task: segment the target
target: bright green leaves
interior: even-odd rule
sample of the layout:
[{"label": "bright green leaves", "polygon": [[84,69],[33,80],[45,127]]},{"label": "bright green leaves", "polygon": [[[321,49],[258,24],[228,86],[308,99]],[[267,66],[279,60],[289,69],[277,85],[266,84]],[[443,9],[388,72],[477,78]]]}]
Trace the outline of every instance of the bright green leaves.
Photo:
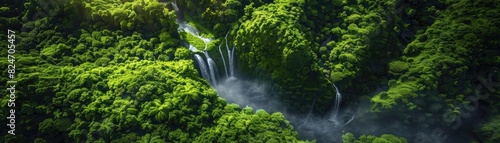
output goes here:
[{"label": "bright green leaves", "polygon": [[[391,86],[387,92],[381,92],[373,97],[371,99],[373,104],[372,109],[374,111],[380,111],[380,108],[385,109],[389,109],[398,104],[399,99],[409,98],[413,98],[417,97],[417,90],[415,90],[416,86],[416,84],[412,83],[396,83],[396,85]],[[408,106],[407,110],[412,110],[415,108],[413,104],[406,101],[407,104],[412,106]],[[376,108],[373,107],[378,107]]]},{"label": "bright green leaves", "polygon": [[85,9],[88,14],[84,14],[84,16],[88,16],[87,18],[95,22],[103,22],[108,25],[111,25],[110,28],[118,27],[122,30],[144,30],[152,32],[160,30],[175,31],[176,27],[174,16],[174,12],[168,10],[161,4],[157,1],[153,0],[149,0],[141,1],[137,0],[127,1],[116,0],[112,1],[88,1],[76,2],[85,5]]},{"label": "bright green leaves", "polygon": [[408,64],[402,61],[391,61],[393,62],[389,63],[389,73],[396,75],[400,75],[408,70],[409,67]]},{"label": "bright green leaves", "polygon": [[[292,126],[286,121],[281,113],[274,113],[270,116],[267,112],[263,110],[258,110],[254,115],[252,108],[246,107],[240,112],[235,112],[224,115],[217,120],[217,125],[208,129],[201,133],[201,135],[196,138],[194,142],[227,142],[231,141],[242,142],[271,142],[275,141],[280,142],[301,142],[296,139],[297,133],[292,130]],[[231,108],[232,105],[227,105],[226,108]]]},{"label": "bright green leaves", "polygon": [[53,44],[45,47],[40,51],[40,55],[42,59],[46,60],[52,63],[59,63],[57,62],[61,61],[62,55],[71,53],[70,52],[70,47],[64,44],[60,44]]},{"label": "bright green leaves", "polygon": [[171,47],[177,45],[178,45],[178,40],[172,37],[171,34],[164,32],[160,34],[159,35],[159,42],[163,44],[165,44],[165,46],[169,46]]},{"label": "bright green leaves", "polygon": [[[49,17],[32,21],[26,17],[22,29],[29,32],[21,32],[18,37],[22,37],[19,48],[19,82],[24,84],[18,97],[24,99],[26,95],[39,95],[23,102],[19,117],[27,119],[19,122],[19,126],[25,126],[28,132],[41,132],[35,135],[26,135],[31,139],[36,139],[36,142],[52,141],[57,142],[174,142],[192,142],[201,132],[216,125],[215,121],[224,115],[233,114],[253,116],[252,109],[240,112],[239,106],[233,104],[226,106],[226,102],[216,94],[215,90],[199,76],[193,66],[189,51],[183,47],[179,47],[174,13],[155,0],[113,0],[109,1],[99,0],[92,1],[88,0],[80,1],[74,0],[67,4],[68,8],[60,13],[62,17],[53,18]],[[237,21],[241,6],[239,1],[213,1],[222,4],[224,9],[211,9],[219,13],[206,13],[207,16],[224,16],[224,22],[217,28],[225,33],[231,22]],[[250,127],[252,119],[239,123],[238,129]],[[33,4],[26,3],[26,8],[41,9]],[[282,138],[297,138],[288,134],[282,134]],[[29,10],[26,15],[38,12]],[[268,118],[263,112],[261,116]],[[31,56],[21,56],[27,53]],[[33,117],[38,114],[45,115]],[[1,103],[7,103],[5,99]]]},{"label": "bright green leaves", "polygon": [[357,140],[352,133],[347,133],[342,135],[343,141],[343,143],[408,143],[407,139],[406,139],[402,137],[398,137],[394,135],[390,134],[383,134],[379,137],[378,137],[371,135],[361,135]]},{"label": "bright green leaves", "polygon": [[154,114],[154,118],[158,121],[156,122],[163,122],[167,120],[168,119],[168,115],[172,107],[171,103],[166,102],[162,103],[158,101],[160,100],[155,100],[154,102],[156,106],[153,107],[149,113],[150,114]]},{"label": "bright green leaves", "polygon": [[[332,49],[326,64],[331,71],[337,75],[342,72],[343,76],[333,76],[331,77],[333,81],[339,81],[345,78],[350,79],[354,79],[363,75],[365,71],[373,70],[366,68],[366,64],[371,60],[368,58],[373,58],[377,50],[388,49],[383,46],[389,46],[395,43],[388,43],[384,41],[389,38],[387,38],[386,30],[389,23],[383,22],[382,21],[390,16],[384,14],[377,9],[372,8],[368,9],[361,7],[363,6],[346,4],[343,8],[344,12],[339,14],[338,13],[338,18],[344,21],[335,24],[337,25],[331,28],[330,33],[339,38],[334,41],[327,44],[328,47]],[[343,64],[343,69],[337,68],[337,64]],[[383,4],[386,2],[381,2],[378,4],[374,4],[373,7]],[[386,57],[378,57],[382,59]],[[388,7],[394,7],[392,5]]]},{"label": "bright green leaves", "polygon": [[[184,15],[187,20],[195,23],[194,27],[201,30],[201,35],[207,34],[212,35],[223,36],[231,26],[234,22],[235,23],[242,14],[243,8],[242,2],[235,0],[213,1],[215,0],[201,0],[196,2],[192,1],[177,1],[177,5],[180,9],[184,9]],[[213,37],[211,36],[203,36],[206,37]],[[193,25],[192,23],[189,24]]]},{"label": "bright green leaves", "polygon": [[[162,137],[158,136],[159,135],[154,136],[150,134],[147,134],[142,137],[141,138],[138,142],[139,143],[165,143],[164,139]],[[124,140],[127,141],[131,141],[129,140]]]},{"label": "bright green leaves", "polygon": [[175,51],[175,55],[174,53],[175,58],[173,59],[178,60],[187,60],[191,58],[191,54],[189,50],[185,47],[179,47],[181,48],[177,48]]},{"label": "bright green leaves", "polygon": [[356,139],[352,133],[346,133],[342,135],[342,142],[345,143],[353,143],[355,139]]},{"label": "bright green leaves", "polygon": [[279,95],[283,97],[294,96],[301,96],[301,87],[310,86],[314,86],[314,84],[303,85],[306,80],[312,81],[320,77],[314,76],[315,77],[308,76],[316,73],[316,68],[313,68],[314,58],[312,52],[311,43],[307,38],[304,29],[306,29],[299,21],[306,16],[301,6],[305,3],[302,1],[276,1],[276,2],[253,9],[250,5],[246,7],[248,14],[240,19],[241,24],[236,27],[233,31],[236,50],[238,56],[238,68],[245,74],[260,78],[264,80],[272,80],[276,82],[277,89],[282,89],[284,94]]},{"label": "bright green leaves", "polygon": [[[251,68],[263,68],[266,70],[272,70],[272,67],[279,67],[280,63],[285,62],[285,66],[292,64],[296,67],[301,67],[306,66],[305,63],[310,62],[311,59],[309,54],[308,44],[302,32],[300,32],[300,25],[295,25],[301,15],[300,10],[286,3],[282,3],[278,4],[273,4],[256,9],[253,13],[251,19],[247,19],[241,24],[236,36],[237,50],[241,55],[243,61],[251,61],[255,60],[257,63],[247,65]],[[253,56],[246,55],[247,52],[258,53]],[[298,57],[302,60],[294,62]]]},{"label": "bright green leaves", "polygon": [[[472,82],[476,81],[477,76],[481,75],[482,71],[494,71],[498,69],[488,67],[482,65],[495,65],[493,61],[483,61],[484,54],[493,53],[488,49],[497,43],[483,42],[485,41],[495,41],[488,38],[494,35],[491,31],[499,32],[499,29],[489,27],[495,27],[493,23],[500,24],[499,20],[486,20],[494,17],[487,18],[486,13],[491,9],[495,9],[481,1],[475,2],[468,2],[462,1],[457,3],[452,3],[446,10],[440,11],[438,16],[432,25],[431,25],[424,31],[417,32],[416,39],[407,45],[403,52],[403,57],[389,63],[389,73],[396,76],[394,80],[389,80],[389,89],[378,94],[372,98],[372,110],[384,112],[404,112],[411,111],[424,115],[429,115],[425,118],[436,118],[440,121],[427,121],[437,124],[449,124],[460,118],[461,110],[465,109],[461,106],[471,104],[464,100],[464,95],[472,95],[473,86]],[[400,117],[406,120],[411,120],[412,117]],[[414,122],[427,122],[422,119]],[[428,108],[429,105],[433,105],[432,108]]]},{"label": "bright green leaves", "polygon": [[331,72],[330,77],[332,80],[332,82],[336,82],[341,80],[346,77],[346,74],[342,72]]},{"label": "bright green leaves", "polygon": [[[80,130],[89,129],[93,141],[109,141],[125,137],[126,134],[132,132],[136,129],[140,129],[148,131],[162,131],[169,130],[174,132],[167,136],[159,136],[148,139],[151,140],[157,140],[166,138],[189,141],[188,138],[178,138],[187,135],[191,136],[191,132],[198,132],[204,127],[213,124],[213,119],[219,118],[222,114],[210,114],[216,109],[221,110],[226,103],[218,97],[213,89],[210,89],[208,85],[199,77],[190,60],[181,60],[173,62],[153,62],[149,61],[131,62],[124,64],[101,67],[83,71],[79,70],[73,70],[80,75],[76,76],[69,76],[81,81],[79,85],[85,88],[72,90],[66,97],[75,105],[83,104],[83,106],[72,106],[73,112],[68,112],[74,115],[83,122],[89,122],[90,126],[72,126],[69,130]],[[74,136],[72,136],[74,140],[82,140],[80,133],[73,132]],[[46,121],[42,130],[49,130],[44,126],[49,126],[51,122]],[[223,114],[235,112],[232,108],[223,112]],[[98,83],[105,82],[102,87],[94,86],[96,82]],[[158,127],[158,124],[167,124],[169,128]],[[75,68],[89,68],[85,65]],[[92,131],[99,132],[98,137]],[[124,136],[115,133],[125,133]],[[99,90],[106,89],[104,93]],[[88,89],[94,90],[91,93]],[[116,136],[111,136],[112,132]],[[70,72],[66,74],[74,74]],[[83,98],[86,100],[78,100]]]},{"label": "bright green leaves", "polygon": [[170,33],[165,32],[153,34],[142,34],[137,32],[125,33],[119,30],[115,31],[110,31],[106,29],[102,30],[97,30],[90,32],[82,29],[75,33],[76,37],[70,37],[68,41],[73,41],[74,45],[56,44],[45,44],[41,50],[40,57],[54,64],[63,65],[78,65],[87,62],[95,63],[96,66],[100,66],[113,65],[118,63],[122,63],[126,61],[149,60],[157,60],[168,61],[174,59],[174,47],[177,47],[179,40],[172,37]]},{"label": "bright green leaves", "polygon": [[43,49],[42,50],[40,54],[45,57],[55,57],[58,53],[59,55],[61,48],[60,50],[60,46],[56,45],[52,45],[52,46],[47,47]]},{"label": "bright green leaves", "polygon": [[125,128],[134,127],[134,126],[138,126],[139,120],[137,116],[138,114],[137,106],[134,102],[134,101],[123,99],[118,99],[112,102],[111,113],[110,117],[113,121],[114,122],[120,125]]},{"label": "bright green leaves", "polygon": [[209,44],[207,43],[203,43],[205,42],[201,39],[187,32],[182,32],[180,33],[181,39],[182,39],[192,45],[199,50],[204,50],[205,48],[205,44]]}]

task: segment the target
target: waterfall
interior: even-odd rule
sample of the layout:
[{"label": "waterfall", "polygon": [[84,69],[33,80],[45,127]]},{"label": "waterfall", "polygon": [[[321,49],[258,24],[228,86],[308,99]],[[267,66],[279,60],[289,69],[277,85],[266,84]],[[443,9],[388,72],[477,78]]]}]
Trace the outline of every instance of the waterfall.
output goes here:
[{"label": "waterfall", "polygon": [[198,65],[199,69],[199,70],[201,74],[204,79],[209,80],[210,78],[207,68],[207,66],[205,62],[202,57],[198,54],[194,54],[195,60]]},{"label": "waterfall", "polygon": [[228,31],[225,36],[226,46],[227,51],[228,55],[229,65],[229,73],[230,77],[233,77],[234,75],[234,50],[235,52],[234,46],[231,51],[229,48],[227,37],[229,33],[229,31]]},{"label": "waterfall", "polygon": [[196,49],[197,48],[189,44],[189,48],[188,49],[192,52],[196,52],[200,50]]},{"label": "waterfall", "polygon": [[[235,78],[236,62],[236,46],[230,45],[228,37],[230,31],[227,32],[223,40],[219,45],[218,50],[224,67],[224,71],[219,72],[216,64],[209,54],[208,44],[212,41],[212,39],[201,36],[199,31],[183,19],[182,9],[179,9],[175,3],[171,3],[177,15],[177,22],[179,26],[178,33],[185,32],[194,36],[200,39],[204,42],[204,50],[200,50],[203,47],[195,47],[187,42],[186,46],[188,46],[193,55],[195,66],[197,66],[199,73],[211,86],[215,88],[220,96],[227,100],[228,103],[232,102],[241,105],[253,106],[254,108],[261,108],[270,111],[279,111],[280,107],[287,108],[279,101],[274,99],[271,95],[266,85],[252,81],[247,81]],[[332,106],[328,113],[325,117],[319,117],[312,113],[319,97],[321,101],[321,95],[315,95],[313,102],[307,115],[303,114],[286,113],[286,110],[282,110],[287,118],[296,127],[297,131],[304,135],[310,139],[316,139],[317,136],[319,141],[330,142],[337,142],[343,127],[352,122],[356,116],[354,114],[346,123],[342,114],[339,114],[342,101],[342,96],[339,90],[334,83],[329,81],[336,92],[334,101]],[[320,45],[325,46],[331,40],[332,36],[330,36]],[[225,42],[227,58],[222,50],[223,42]],[[223,72],[228,80],[222,81]],[[321,66],[324,67],[323,62],[319,62]],[[200,54],[203,51],[204,57]],[[216,54],[211,56],[217,56],[217,52]]]},{"label": "waterfall", "polygon": [[186,32],[187,32],[200,39],[204,42],[205,42],[205,45],[213,40],[209,38],[202,37],[197,29],[188,24],[182,17],[183,17],[181,12],[180,12],[178,7],[177,7],[176,3],[172,2],[171,3],[177,16],[177,18],[176,20],[179,26],[178,31],[179,33],[183,31]]},{"label": "waterfall", "polygon": [[234,68],[235,64],[234,66],[235,62],[234,60],[235,52],[235,48],[234,45],[231,51],[230,58],[229,68],[230,66],[230,76],[233,77],[234,75],[234,70],[235,66]]},{"label": "waterfall", "polygon": [[205,50],[204,49],[204,53],[206,57],[209,69],[210,76],[210,80],[208,81],[210,81],[212,85],[216,85],[217,83],[218,77],[217,77],[219,73],[218,73],[216,64],[215,63],[209,55],[207,51]]},{"label": "waterfall", "polygon": [[349,120],[342,126],[345,126],[351,122],[352,121],[353,121],[356,115],[357,114],[353,114],[353,115],[350,120]]},{"label": "waterfall", "polygon": [[219,74],[217,70],[217,67],[214,61],[210,56],[207,51],[207,48],[208,44],[213,40],[209,38],[202,37],[197,29],[188,24],[183,18],[182,12],[180,10],[174,2],[171,2],[172,6],[173,7],[177,17],[176,21],[177,21],[179,28],[177,29],[179,33],[182,32],[186,32],[200,39],[204,42],[205,47],[204,48],[204,53],[206,60],[206,64],[202,57],[198,54],[196,54],[199,50],[195,47],[190,44],[189,45],[189,50],[193,53],[195,53],[194,55],[194,59],[197,63],[201,74],[204,79],[210,82],[211,85],[216,85],[218,80],[219,80]]},{"label": "waterfall", "polygon": [[[176,11],[179,11],[179,9],[176,4],[177,3],[173,2],[172,3],[174,10],[174,11],[178,12]],[[166,3],[165,1],[164,3]]]},{"label": "waterfall", "polygon": [[217,66],[213,60],[209,55],[207,51],[204,51],[204,54],[206,58],[207,62],[198,54],[194,54],[195,63],[197,64],[200,72],[202,76],[205,80],[209,81],[211,85],[217,85],[219,78],[218,73],[219,75],[218,69],[217,71]]},{"label": "waterfall", "polygon": [[223,64],[226,77],[226,78],[230,78],[229,77],[226,65],[225,59],[223,54],[221,50],[221,48],[222,42],[221,42],[218,48],[219,50],[220,55],[222,59]]},{"label": "waterfall", "polygon": [[329,120],[335,123],[337,122],[337,117],[339,110],[342,98],[342,96],[339,91],[335,84],[333,82],[332,84],[336,91],[336,97],[334,102],[333,111],[331,115],[330,116]]}]

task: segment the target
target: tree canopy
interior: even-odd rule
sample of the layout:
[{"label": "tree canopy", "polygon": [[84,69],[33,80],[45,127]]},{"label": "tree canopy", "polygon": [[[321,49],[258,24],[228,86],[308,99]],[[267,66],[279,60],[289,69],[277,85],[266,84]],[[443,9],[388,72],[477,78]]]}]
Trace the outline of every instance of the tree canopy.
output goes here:
[{"label": "tree canopy", "polygon": [[[500,58],[499,47],[500,2],[485,0],[440,0],[436,1],[384,0],[209,0],[22,0],[0,3],[0,28],[14,30],[15,36],[0,33],[0,46],[7,49],[0,53],[0,67],[7,67],[15,63],[16,97],[16,136],[2,135],[0,139],[5,142],[253,142],[310,142],[302,138],[305,134],[297,123],[312,118],[331,118],[332,107],[340,107],[339,120],[348,115],[353,118],[350,123],[340,127],[338,139],[348,143],[400,143],[413,142],[419,135],[407,135],[407,129],[426,132],[441,128],[451,140],[494,143],[499,142],[499,106]],[[271,84],[271,95],[284,106],[283,113],[232,104],[223,99],[209,83],[201,77],[186,42],[201,50],[207,45],[207,51],[222,72],[222,57],[228,55],[217,48],[217,44],[226,45],[236,48],[236,72],[239,79],[254,79]],[[178,31],[178,20],[184,20],[199,31],[198,35]],[[10,116],[10,107],[2,105],[0,117]],[[306,119],[296,119],[288,114],[308,115]],[[336,104],[337,91],[343,95],[340,105]],[[1,104],[8,105],[11,101],[6,97],[0,99]],[[205,43],[198,36],[211,38],[213,42]],[[6,83],[10,80],[7,76],[1,76],[0,83]],[[10,95],[10,90],[0,90],[0,94]],[[179,9],[177,13],[170,3],[176,3]],[[8,49],[13,49],[15,44],[15,53],[10,55]],[[2,123],[9,123],[8,118],[1,118]],[[3,73],[13,72],[6,68]],[[2,133],[10,128],[1,128]]]}]

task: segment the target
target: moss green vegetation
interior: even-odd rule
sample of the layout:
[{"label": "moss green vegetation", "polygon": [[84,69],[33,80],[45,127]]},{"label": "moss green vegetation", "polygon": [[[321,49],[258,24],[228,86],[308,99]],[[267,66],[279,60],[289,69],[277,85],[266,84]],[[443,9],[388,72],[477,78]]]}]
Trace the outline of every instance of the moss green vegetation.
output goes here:
[{"label": "moss green vegetation", "polygon": [[378,137],[371,135],[365,136],[367,135],[362,135],[360,136],[356,139],[352,133],[347,133],[343,135],[342,134],[343,142],[344,143],[408,143],[408,141],[404,138],[395,136],[391,134],[384,134],[379,137]]},{"label": "moss green vegetation", "polygon": [[[292,107],[306,112],[307,108],[302,108],[301,104],[296,104],[303,100],[300,95],[306,96],[311,99],[313,95],[318,94],[317,80],[321,81],[323,76],[319,72],[318,65],[314,62],[315,58],[313,51],[309,48],[312,44],[305,37],[306,28],[299,24],[299,20],[305,16],[301,8],[305,3],[302,1],[275,1],[274,3],[255,8],[250,5],[245,8],[245,15],[240,19],[241,23],[233,32],[235,35],[234,39],[239,57],[238,63],[243,72],[252,72],[247,74],[264,79],[271,79],[277,83],[276,89],[279,89],[280,95]],[[309,89],[308,93],[303,93],[304,89]],[[322,87],[329,87],[325,83]]]},{"label": "moss green vegetation", "polygon": [[[0,140],[7,142],[164,142],[205,142],[209,141],[220,142],[234,141],[239,142],[298,142],[296,133],[281,113],[270,113],[260,110],[254,111],[250,108],[241,109],[238,105],[226,103],[206,81],[199,76],[192,62],[189,50],[181,45],[173,12],[156,1],[131,0],[121,1],[49,1],[58,4],[59,11],[49,11],[55,14],[32,19],[35,13],[46,12],[37,1],[26,1],[20,5],[10,4],[23,10],[23,14],[9,13],[20,23],[7,23],[16,33],[16,65],[17,69],[16,102],[16,136],[2,135]],[[0,65],[7,67],[6,52],[2,52]],[[0,102],[5,105],[9,102],[7,98],[2,98]],[[5,84],[8,79],[2,75],[0,81]],[[7,117],[8,112],[1,112],[0,116]],[[7,95],[8,90],[2,90],[0,94]],[[4,40],[1,45],[8,45]],[[8,122],[4,117],[1,122]],[[1,110],[7,110],[4,105]]]},{"label": "moss green vegetation", "polygon": [[484,142],[491,143],[500,141],[500,137],[498,132],[500,131],[500,116],[497,115],[497,116],[492,117],[489,122],[485,123],[478,131],[480,136],[481,134],[481,138],[484,139]]},{"label": "moss green vegetation", "polygon": [[[387,92],[380,93],[372,98],[373,106],[373,110],[380,111],[385,109],[392,110],[396,106],[407,111],[417,110],[417,112],[429,113],[431,110],[428,105],[437,104],[445,105],[438,111],[434,111],[436,117],[444,115],[445,121],[449,124],[459,118],[462,106],[470,104],[470,101],[464,100],[466,95],[473,96],[477,96],[475,89],[477,85],[473,85],[470,81],[475,81],[478,75],[486,77],[482,70],[494,71],[499,69],[495,67],[487,67],[480,63],[487,63],[496,65],[500,62],[493,60],[486,62],[476,62],[484,60],[478,60],[475,54],[484,53],[480,51],[490,51],[491,46],[497,45],[498,39],[490,38],[500,32],[500,29],[494,25],[500,24],[494,17],[498,15],[499,10],[494,10],[487,6],[492,3],[482,2],[459,1],[461,2],[451,3],[449,8],[440,12],[434,23],[424,31],[416,35],[416,39],[412,42],[408,44],[404,51],[400,61],[394,61],[389,64],[389,72],[398,76],[393,83],[389,85]],[[412,101],[425,100],[425,102],[414,102]]]},{"label": "moss green vegetation", "polygon": [[215,43],[220,43],[220,41],[219,39],[213,40],[210,42],[206,43],[201,39],[198,37],[187,32],[181,32],[180,34],[180,38],[196,48],[197,49],[201,51],[203,51],[205,48],[210,51],[213,51],[214,47],[215,49],[216,47]]},{"label": "moss green vegetation", "polygon": [[[177,4],[180,9],[184,12],[185,18],[189,21],[197,21],[191,24],[198,29],[202,30],[200,34],[210,37],[214,35],[218,37],[223,37],[231,26],[233,24],[240,18],[243,13],[243,6],[249,4],[249,1],[227,0],[222,1],[204,0],[194,1],[180,0],[176,0]],[[261,3],[260,0],[257,1]]]},{"label": "moss green vegetation", "polygon": [[[88,21],[95,22],[103,22],[101,23],[88,23],[91,28],[108,27],[119,28],[123,30],[144,30],[149,32],[153,32],[159,30],[173,31],[175,24],[172,20],[174,16],[173,11],[166,10],[162,4],[155,0],[135,1],[136,0],[111,1],[97,0],[99,1],[89,0],[78,1],[77,0],[69,2],[74,6],[75,14],[82,16]],[[77,10],[85,10],[83,11],[75,11]]]},{"label": "moss green vegetation", "polygon": [[[479,98],[477,94],[478,77],[488,77],[498,80],[499,62],[498,39],[491,38],[499,33],[498,2],[486,1],[438,1],[422,3],[396,0],[386,1],[307,1],[309,2],[281,0],[259,6],[247,5],[239,22],[231,34],[235,35],[235,44],[238,48],[240,70],[248,71],[247,75],[273,81],[285,103],[297,111],[306,111],[308,104],[300,104],[300,101],[311,103],[314,95],[319,95],[320,101],[316,109],[320,113],[330,106],[334,92],[325,85],[330,82],[340,83],[340,91],[348,92],[349,96],[345,98],[355,105],[356,97],[374,94],[371,98],[371,112],[392,117],[396,114],[398,119],[409,125],[420,124],[425,128],[433,126],[450,126],[467,111],[471,111],[468,107],[473,104],[468,96]],[[498,95],[498,91],[491,89],[489,94]],[[296,60],[289,63],[287,57],[292,57]],[[325,3],[334,8],[326,8]],[[495,100],[486,102],[492,105]],[[414,116],[423,117],[416,120]]]},{"label": "moss green vegetation", "polygon": [[[277,113],[270,114],[265,111],[261,109],[257,110],[254,115],[252,107],[245,107],[242,111],[224,115],[216,121],[217,126],[206,130],[198,137],[196,138],[195,142],[232,142],[237,140],[240,142],[260,142],[264,141],[269,142],[304,142],[302,141],[298,141],[292,136],[297,136],[297,133],[290,130],[293,128],[284,118],[283,114]],[[269,125],[283,125],[281,126],[267,126]]]},{"label": "moss green vegetation", "polygon": [[407,63],[400,61],[394,61],[390,63],[389,64],[389,73],[396,75],[399,75],[407,71],[408,69],[409,68]]},{"label": "moss green vegetation", "polygon": [[186,41],[190,44],[195,47],[199,50],[203,50],[205,48],[205,44],[203,40],[187,32],[181,32],[180,35],[182,39]]},{"label": "moss green vegetation", "polygon": [[[415,126],[424,131],[440,128],[448,129],[460,120],[465,124],[456,130],[472,130],[476,142],[499,143],[498,131],[499,123],[498,83],[500,79],[499,27],[500,23],[500,2],[488,0],[440,0],[436,1],[388,0],[210,0],[176,0],[178,6],[190,24],[200,30],[202,36],[215,39],[207,45],[208,52],[222,69],[218,48],[229,29],[229,45],[236,47],[238,78],[262,79],[271,85],[282,103],[290,112],[305,113],[311,109],[310,104],[317,98],[312,114],[319,117],[329,116],[335,93],[332,82],[338,86],[343,95],[341,113],[350,113],[343,107],[358,107],[360,98],[370,99],[369,111],[353,108],[353,112],[367,114],[356,118],[351,124],[366,126],[398,120],[402,126]],[[193,64],[190,51],[181,42],[185,41],[202,50],[206,47],[202,40],[186,32],[177,33],[176,13],[171,8],[155,0],[23,0],[0,3],[0,28],[15,30],[16,60],[16,136],[3,135],[0,140],[7,142],[264,142],[305,142],[298,139],[298,134],[281,112],[272,113],[227,103],[197,72]],[[349,130],[342,136],[343,142],[354,143],[401,143],[412,142],[413,137],[397,137],[405,134],[382,128],[377,133],[362,135]],[[0,52],[0,67],[8,67],[7,52]],[[0,34],[0,47],[8,47],[7,34]],[[7,123],[8,112],[0,112],[1,122]],[[0,98],[0,105],[8,104],[8,98]],[[4,85],[9,79],[2,75],[0,82]],[[9,91],[0,89],[0,94],[7,95]],[[9,111],[4,105],[1,111]],[[3,133],[9,128],[0,128]]]}]

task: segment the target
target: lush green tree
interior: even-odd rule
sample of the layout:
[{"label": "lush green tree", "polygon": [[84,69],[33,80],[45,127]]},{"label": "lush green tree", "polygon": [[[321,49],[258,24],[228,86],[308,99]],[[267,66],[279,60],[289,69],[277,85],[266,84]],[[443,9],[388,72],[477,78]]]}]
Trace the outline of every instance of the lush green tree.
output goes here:
[{"label": "lush green tree", "polygon": [[221,1],[205,0],[194,1],[184,0],[177,0],[176,2],[184,17],[186,19],[195,23],[191,23],[192,26],[193,24],[196,28],[201,30],[201,34],[207,37],[213,37],[211,35],[224,36],[228,30],[233,24],[237,22],[239,18],[243,15],[243,9],[244,5],[241,3],[250,4],[243,1],[233,0],[225,0]]},{"label": "lush green tree", "polygon": [[482,141],[486,142],[491,143],[500,141],[500,138],[498,133],[500,126],[500,116],[495,116],[491,118],[490,121],[482,125],[482,127],[477,131],[481,137],[481,139],[485,139]]},{"label": "lush green tree", "polygon": [[408,142],[405,138],[396,136],[391,134],[383,134],[379,137],[378,137],[371,135],[362,135],[360,136],[356,139],[352,133],[347,133],[342,135],[343,141],[343,143],[408,143]]},{"label": "lush green tree", "polygon": [[204,130],[202,134],[196,138],[195,142],[302,142],[292,136],[297,136],[296,132],[292,131],[293,127],[286,121],[281,113],[276,113],[270,114],[263,110],[257,110],[255,114],[253,114],[253,109],[250,107],[246,107],[241,111],[228,114],[224,115],[216,121],[217,125],[211,128]]},{"label": "lush green tree", "polygon": [[[196,1],[176,0],[184,16],[176,17],[172,7],[154,0],[24,0],[20,1],[7,1],[0,4],[0,27],[16,31],[14,40],[1,40],[0,47],[16,44],[15,59],[7,59],[8,52],[0,52],[0,67],[16,64],[16,136],[2,135],[0,139],[5,142],[258,142],[299,142],[297,133],[281,113],[271,113],[246,107],[242,109],[237,104],[227,104],[205,80],[199,76],[190,57],[190,51],[179,42],[185,41],[202,50],[206,44],[195,36],[187,33],[178,33],[176,18],[182,18],[201,31],[202,36],[215,39],[206,46],[211,55],[219,55],[215,45],[225,42],[222,37],[231,29],[228,39],[231,47],[236,46],[238,71],[249,77],[271,81],[285,105],[298,112],[309,110],[314,96],[319,98],[312,114],[328,112],[335,92],[331,86],[333,81],[345,95],[343,105],[356,107],[355,99],[361,96],[371,98],[373,120],[354,120],[365,125],[373,124],[387,116],[400,120],[409,125],[416,124],[421,128],[449,126],[468,114],[471,109],[478,113],[485,112],[487,120],[481,122],[475,131],[478,142],[498,142],[498,108],[496,95],[500,94],[500,90],[495,90],[500,64],[498,49],[499,2],[495,1],[450,0],[430,1],[373,0],[369,1],[314,0],[308,1],[276,0],[232,0],[218,1],[200,0]],[[382,136],[343,134],[343,142],[384,142],[405,143],[406,139],[382,133]],[[10,102],[9,98],[1,98],[0,103],[7,106]],[[481,108],[471,108],[477,103],[469,97],[476,97]],[[5,83],[11,79],[2,75],[0,82]],[[9,39],[10,35],[0,34],[0,39]],[[0,90],[0,94],[9,95],[9,90]],[[10,112],[0,112],[0,116],[7,117]],[[8,128],[1,128],[1,132],[7,132]],[[220,57],[214,56],[214,60],[220,61]],[[10,111],[4,105],[1,110]],[[5,117],[2,122],[9,122]]]},{"label": "lush green tree", "polygon": [[[492,65],[497,65],[499,61],[481,62],[479,55],[491,52],[490,47],[496,44],[496,40],[488,38],[499,32],[499,28],[490,28],[500,23],[498,20],[493,20],[494,11],[488,2],[457,1],[447,3],[451,6],[445,10],[440,12],[439,18],[423,32],[416,35],[416,39],[407,45],[400,60],[389,63],[389,73],[399,75],[393,82],[389,82],[389,89],[376,95],[372,99],[372,110],[379,112],[402,112],[413,111],[414,114],[432,119],[442,119],[438,121],[411,120],[412,116],[400,116],[401,120],[406,120],[410,123],[418,123],[433,124],[449,126],[464,115],[471,111],[470,106],[478,100],[466,100],[471,97],[482,98],[473,83],[480,77],[486,77],[482,71],[488,71],[492,72],[498,69],[483,67],[482,64]],[[440,105],[438,109],[428,105]]]},{"label": "lush green tree", "polygon": [[[300,103],[286,105],[305,112],[305,108],[300,108],[304,103],[299,102],[304,98],[308,98],[312,100],[311,94],[319,93],[318,86],[328,86],[316,81],[327,81],[321,75],[318,70],[318,65],[314,62],[315,58],[311,49],[311,42],[306,39],[304,31],[307,29],[298,22],[305,16],[301,8],[305,3],[302,1],[277,1],[251,10],[251,5],[247,6],[245,14],[240,20],[241,24],[230,34],[234,35],[234,42],[238,58],[239,71],[249,76],[256,77],[265,80],[271,80],[276,82],[275,88],[279,90],[279,94],[286,103]],[[304,88],[311,90],[306,93],[302,92]],[[325,89],[331,90],[329,87]]]}]

